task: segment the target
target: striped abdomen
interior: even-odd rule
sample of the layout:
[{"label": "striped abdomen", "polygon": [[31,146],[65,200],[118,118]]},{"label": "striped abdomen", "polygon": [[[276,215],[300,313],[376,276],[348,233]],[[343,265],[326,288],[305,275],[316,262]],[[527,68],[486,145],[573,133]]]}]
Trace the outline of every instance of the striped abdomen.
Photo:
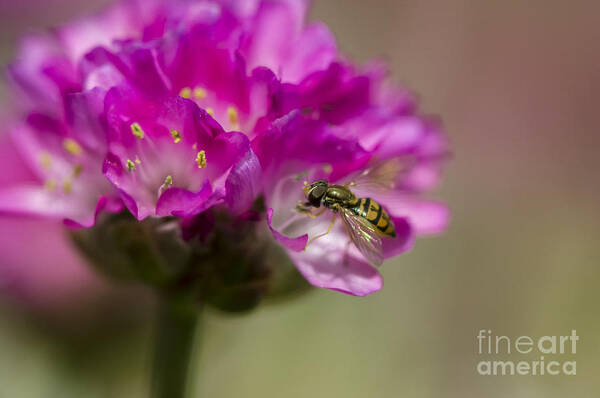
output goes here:
[{"label": "striped abdomen", "polygon": [[382,236],[392,237],[396,236],[394,225],[384,208],[378,203],[376,201],[369,198],[360,198],[356,206],[351,210],[357,215],[367,219],[372,224],[375,226]]}]

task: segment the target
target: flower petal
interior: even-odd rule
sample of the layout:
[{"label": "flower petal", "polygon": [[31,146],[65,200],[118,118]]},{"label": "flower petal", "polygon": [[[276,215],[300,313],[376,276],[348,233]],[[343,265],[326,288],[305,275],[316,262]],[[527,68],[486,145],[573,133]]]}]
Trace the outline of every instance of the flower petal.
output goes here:
[{"label": "flower petal", "polygon": [[332,64],[325,70],[319,70],[309,75],[297,85],[283,84],[283,92],[281,100],[283,113],[287,113],[293,109],[301,109],[309,116],[326,123],[339,124],[359,115],[368,109],[370,98],[370,81],[368,76],[356,74],[351,66],[337,62]]},{"label": "flower petal", "polygon": [[403,215],[408,218],[417,235],[432,235],[442,233],[448,228],[450,213],[447,205],[437,201],[421,199],[419,200],[407,200],[398,207],[392,207],[390,211],[394,214],[399,215]]},{"label": "flower petal", "polygon": [[213,192],[209,181],[207,180],[200,191],[195,193],[181,188],[171,188],[166,190],[159,198],[156,207],[156,214],[159,216],[166,216],[191,217],[201,213],[223,200],[223,193],[220,191]]},{"label": "flower petal", "polygon": [[325,24],[315,23],[306,28],[300,35],[295,43],[289,43],[289,46],[292,50],[290,55],[282,60],[281,71],[281,78],[283,82],[297,83],[301,82],[305,77],[314,72],[327,69],[330,64],[339,57],[335,38],[329,29]]},{"label": "flower petal", "polygon": [[273,227],[272,222],[273,214],[274,210],[270,207],[267,211],[267,219],[268,225],[270,229],[273,234],[274,238],[286,248],[292,251],[297,252],[303,251],[308,241],[308,235],[306,234],[300,236],[295,238],[291,238],[286,236],[282,234]]},{"label": "flower petal", "polygon": [[280,73],[285,60],[293,54],[292,44],[301,33],[304,22],[307,2],[303,0],[287,0],[278,2],[265,1],[261,2],[250,26],[250,32],[245,36],[245,41],[242,45],[242,51],[248,60],[249,65],[252,69],[257,66],[265,66],[273,70],[277,73]]},{"label": "flower petal", "polygon": [[374,198],[381,203],[392,217],[396,217],[407,218],[415,233],[418,236],[439,234],[448,228],[450,213],[448,207],[442,202],[414,197],[398,192],[381,195],[373,195]]},{"label": "flower petal", "polygon": [[[14,63],[8,66],[8,78],[20,95],[14,96],[17,101],[22,101],[26,107],[35,106],[37,110],[42,110],[52,114],[59,114],[61,103],[60,93],[68,91],[68,87],[59,86],[44,72],[49,69],[56,71],[59,65],[63,68],[69,68],[64,62],[64,56],[59,45],[54,38],[46,35],[36,34],[31,34],[24,37],[20,44],[17,59]],[[71,67],[71,76],[76,76]]]},{"label": "flower petal", "polygon": [[275,121],[268,130],[261,132],[252,142],[253,149],[259,158],[264,172],[269,174],[269,178],[275,179],[289,173],[300,173],[310,168],[319,167],[326,164],[361,162],[367,154],[355,140],[347,140],[339,137],[327,126],[322,123],[304,118],[299,112],[294,112]]},{"label": "flower petal", "polygon": [[[72,220],[74,224],[79,224],[89,226],[93,225],[97,213],[106,207],[106,204],[99,203],[97,212],[93,206],[88,206],[75,197],[62,195],[50,192],[42,186],[32,185],[23,185],[9,188],[0,191],[0,213],[7,214],[28,215],[39,216],[58,219],[68,219]],[[109,208],[114,209],[113,204]]]},{"label": "flower petal", "polygon": [[409,251],[413,247],[415,239],[415,231],[407,218],[403,217],[395,217],[391,216],[391,219],[395,226],[396,238],[382,238],[384,257],[387,259]]},{"label": "flower petal", "polygon": [[299,270],[310,283],[315,286],[330,289],[357,296],[365,296],[381,289],[383,282],[381,276],[378,271],[359,258],[349,255],[347,248],[348,239],[341,230],[333,232],[311,243],[305,251],[299,252],[290,252],[289,254]]},{"label": "flower petal", "polygon": [[108,153],[103,163],[102,171],[104,175],[113,185],[120,194],[125,205],[134,216],[139,220],[155,214],[154,197],[136,180],[128,177],[124,171],[124,166],[118,156],[112,153]]},{"label": "flower petal", "polygon": [[66,218],[64,220],[64,224],[72,228],[89,228],[93,226],[97,222],[98,218],[102,212],[117,213],[123,210],[124,206],[123,201],[119,198],[112,197],[106,196],[101,196],[98,200],[94,213],[92,217],[85,218],[78,220]]},{"label": "flower petal", "polygon": [[246,155],[234,165],[228,176],[225,184],[226,194],[226,201],[230,209],[233,214],[239,214],[249,209],[258,196],[261,188],[261,170],[259,160],[249,147]]}]

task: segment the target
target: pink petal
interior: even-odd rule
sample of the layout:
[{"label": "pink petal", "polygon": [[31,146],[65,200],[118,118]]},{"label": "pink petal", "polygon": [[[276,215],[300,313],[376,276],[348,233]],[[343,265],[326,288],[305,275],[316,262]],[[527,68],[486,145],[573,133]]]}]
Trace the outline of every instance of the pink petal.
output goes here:
[{"label": "pink petal", "polygon": [[207,180],[200,191],[195,193],[184,189],[174,187],[166,190],[160,197],[156,206],[156,214],[159,216],[168,216],[172,215],[182,217],[190,217],[201,213],[215,204],[223,200],[223,196],[221,192],[213,192],[209,181]]},{"label": "pink petal", "polygon": [[308,236],[307,234],[294,238],[292,238],[285,236],[275,229],[272,224],[273,211],[272,207],[267,210],[267,219],[268,225],[273,234],[274,238],[286,248],[293,251],[298,252],[303,251],[308,241]]},{"label": "pink petal", "polygon": [[230,209],[233,214],[239,214],[249,209],[260,193],[261,183],[261,168],[258,159],[249,147],[246,155],[235,165],[230,172],[225,184],[226,194],[226,201]]},{"label": "pink petal", "polygon": [[334,232],[311,243],[305,251],[299,252],[289,252],[290,256],[299,270],[310,283],[315,286],[330,289],[357,296],[365,296],[381,289],[383,282],[381,276],[377,270],[352,254],[349,249],[353,249],[353,246],[346,246],[347,238],[341,230],[338,234]]}]

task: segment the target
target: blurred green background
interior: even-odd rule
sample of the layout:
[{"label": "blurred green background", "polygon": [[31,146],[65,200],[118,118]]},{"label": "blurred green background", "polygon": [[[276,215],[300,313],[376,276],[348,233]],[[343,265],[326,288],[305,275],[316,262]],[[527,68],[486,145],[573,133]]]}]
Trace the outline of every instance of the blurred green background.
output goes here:
[{"label": "blurred green background", "polygon": [[[600,392],[600,322],[598,315],[600,271],[599,97],[600,89],[600,1],[512,1],[316,0],[311,18],[326,21],[337,35],[341,48],[359,62],[381,55],[390,62],[395,78],[420,93],[425,111],[442,115],[455,152],[442,187],[435,195],[447,201],[452,209],[452,226],[444,236],[419,241],[413,251],[384,266],[385,289],[364,299],[321,290],[285,304],[262,307],[249,315],[233,317],[213,312],[205,314],[192,378],[197,396],[204,397],[564,397],[596,397]],[[123,287],[113,299],[82,309],[55,311],[28,311],[6,298],[0,305],[0,397],[146,397],[152,337],[151,306],[135,292]],[[515,338],[519,336],[567,335],[574,328],[580,337],[577,354],[577,376],[478,376],[475,367],[479,359],[475,337],[481,328]],[[103,1],[25,0],[18,2],[0,1],[1,62],[12,58],[17,36],[25,31],[46,27],[99,8]],[[539,357],[512,355],[508,360],[535,359]]]}]

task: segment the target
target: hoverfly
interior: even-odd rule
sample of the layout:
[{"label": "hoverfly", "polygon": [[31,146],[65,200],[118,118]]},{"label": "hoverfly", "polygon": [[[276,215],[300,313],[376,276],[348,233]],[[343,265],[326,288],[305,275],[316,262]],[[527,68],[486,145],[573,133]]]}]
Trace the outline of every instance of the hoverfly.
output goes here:
[{"label": "hoverfly", "polygon": [[[371,265],[382,265],[383,258],[382,238],[392,238],[396,237],[395,227],[386,210],[374,199],[366,197],[359,198],[349,189],[352,187],[367,191],[382,190],[391,190],[396,179],[403,168],[402,162],[398,159],[393,159],[377,165],[349,179],[349,182],[342,185],[332,185],[326,180],[321,179],[310,183],[306,182],[303,190],[307,201],[298,203],[296,210],[313,218],[321,215],[325,210],[329,209],[334,213],[330,224],[326,232],[312,238],[308,244],[317,239],[330,233],[339,214],[342,220],[347,234],[353,243]],[[313,214],[312,209],[321,207],[322,204],[325,208]]]}]

